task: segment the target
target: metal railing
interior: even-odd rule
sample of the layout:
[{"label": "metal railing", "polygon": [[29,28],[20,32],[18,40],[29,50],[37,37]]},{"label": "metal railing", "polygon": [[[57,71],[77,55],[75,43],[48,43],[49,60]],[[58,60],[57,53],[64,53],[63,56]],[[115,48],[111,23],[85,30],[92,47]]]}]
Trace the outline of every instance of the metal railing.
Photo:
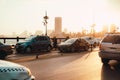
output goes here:
[{"label": "metal railing", "polygon": [[[0,37],[0,40],[3,40],[4,45],[6,42],[7,44],[7,40],[16,40],[16,42],[20,42],[18,41],[23,40],[27,37]],[[65,40],[67,38],[57,38],[58,43],[59,43]],[[54,38],[50,38],[52,42],[52,40]]]}]

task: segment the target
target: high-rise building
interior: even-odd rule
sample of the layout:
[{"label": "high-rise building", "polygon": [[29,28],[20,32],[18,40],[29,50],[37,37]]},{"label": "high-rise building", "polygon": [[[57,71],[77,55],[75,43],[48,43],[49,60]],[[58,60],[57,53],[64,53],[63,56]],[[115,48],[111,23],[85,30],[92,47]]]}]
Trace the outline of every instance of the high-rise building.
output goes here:
[{"label": "high-rise building", "polygon": [[62,38],[63,37],[62,32],[62,18],[60,17],[55,17],[55,33],[54,33],[56,37],[58,37]]},{"label": "high-rise building", "polygon": [[62,18],[60,17],[55,17],[55,34],[59,34],[62,33]]}]

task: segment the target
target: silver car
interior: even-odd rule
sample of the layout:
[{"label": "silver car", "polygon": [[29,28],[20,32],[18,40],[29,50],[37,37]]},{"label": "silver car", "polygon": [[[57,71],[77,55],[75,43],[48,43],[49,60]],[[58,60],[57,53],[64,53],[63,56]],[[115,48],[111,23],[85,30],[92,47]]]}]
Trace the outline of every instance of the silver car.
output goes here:
[{"label": "silver car", "polygon": [[108,64],[109,60],[115,60],[120,61],[120,34],[119,34],[113,33],[115,34],[106,34],[100,43],[100,47],[98,48],[100,48],[99,55],[101,59],[101,60],[104,64]]},{"label": "silver car", "polygon": [[10,62],[8,61],[0,60],[0,80],[35,80],[35,78],[31,73],[30,69],[27,68],[27,67],[20,65],[16,63]]}]

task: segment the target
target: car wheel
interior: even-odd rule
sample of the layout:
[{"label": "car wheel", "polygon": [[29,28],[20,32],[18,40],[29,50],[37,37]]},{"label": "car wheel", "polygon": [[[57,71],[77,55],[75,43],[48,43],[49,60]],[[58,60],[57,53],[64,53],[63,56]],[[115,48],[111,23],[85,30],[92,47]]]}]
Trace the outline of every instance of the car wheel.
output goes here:
[{"label": "car wheel", "polygon": [[16,49],[16,54],[25,53],[23,51],[17,50]]},{"label": "car wheel", "polygon": [[96,41],[93,45],[94,49],[97,45],[97,44]]},{"label": "car wheel", "polygon": [[71,49],[71,52],[75,52],[75,48],[73,46]]},{"label": "car wheel", "polygon": [[66,51],[61,48],[59,48],[57,49],[61,52],[65,52]]},{"label": "car wheel", "polygon": [[84,49],[86,51],[88,51],[89,47],[90,46],[85,46]]},{"label": "car wheel", "polygon": [[7,55],[8,54],[4,51],[0,51],[0,59],[5,60],[5,59]]},{"label": "car wheel", "polygon": [[25,50],[26,53],[31,53],[32,49],[31,51],[31,47],[27,47]]},{"label": "car wheel", "polygon": [[65,52],[63,50],[59,50],[61,52]]},{"label": "car wheel", "polygon": [[102,58],[101,60],[103,64],[108,64],[109,63],[109,59]]},{"label": "car wheel", "polygon": [[48,46],[47,49],[48,52],[50,52],[52,48],[50,47],[52,46]]}]

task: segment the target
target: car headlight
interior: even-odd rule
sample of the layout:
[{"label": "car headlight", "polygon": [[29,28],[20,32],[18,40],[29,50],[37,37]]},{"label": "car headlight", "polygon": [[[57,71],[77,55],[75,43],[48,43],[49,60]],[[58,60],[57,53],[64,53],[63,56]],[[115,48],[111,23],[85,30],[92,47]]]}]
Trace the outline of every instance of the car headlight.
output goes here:
[{"label": "car headlight", "polygon": [[[35,80],[35,78],[32,74],[29,68],[26,68],[28,75],[29,76],[30,76],[30,80]],[[29,80],[29,79],[25,79],[28,80]]]},{"label": "car headlight", "polygon": [[31,76],[31,72],[29,68],[26,68],[28,75]]}]

